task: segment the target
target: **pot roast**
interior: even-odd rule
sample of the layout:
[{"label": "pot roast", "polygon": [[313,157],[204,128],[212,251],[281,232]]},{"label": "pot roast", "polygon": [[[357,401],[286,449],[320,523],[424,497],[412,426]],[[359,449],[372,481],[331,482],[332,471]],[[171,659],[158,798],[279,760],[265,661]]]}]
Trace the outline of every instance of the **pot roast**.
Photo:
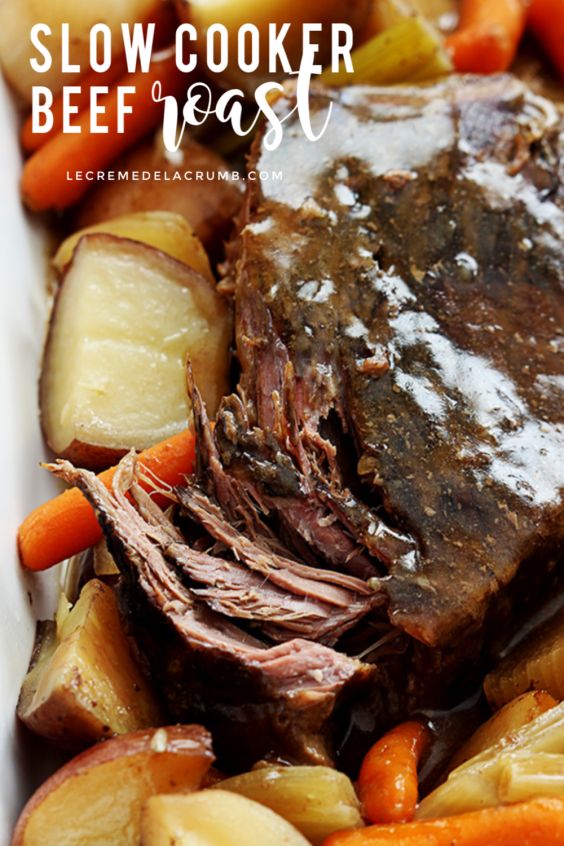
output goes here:
[{"label": "pot roast", "polygon": [[[198,473],[176,492],[173,519],[158,509],[136,483],[134,457],[125,458],[110,493],[92,475],[61,462],[54,472],[81,487],[94,505],[123,575],[123,595],[131,625],[176,718],[202,720],[214,730],[220,750],[235,746],[239,762],[273,754],[293,760],[324,761],[331,755],[330,733],[354,701],[374,732],[420,708],[444,704],[449,690],[475,667],[500,629],[512,630],[521,607],[535,602],[556,575],[563,545],[564,426],[564,295],[564,137],[558,111],[511,76],[454,78],[432,86],[319,90],[312,98],[312,122],[319,129],[332,109],[328,131],[315,144],[305,139],[294,112],[285,121],[285,138],[276,152],[257,140],[248,165],[252,170],[283,174],[282,180],[250,181],[222,288],[234,297],[240,378],[237,392],[223,400],[213,432],[197,390],[189,377],[198,437]],[[278,102],[277,109],[290,113],[292,98]]]}]

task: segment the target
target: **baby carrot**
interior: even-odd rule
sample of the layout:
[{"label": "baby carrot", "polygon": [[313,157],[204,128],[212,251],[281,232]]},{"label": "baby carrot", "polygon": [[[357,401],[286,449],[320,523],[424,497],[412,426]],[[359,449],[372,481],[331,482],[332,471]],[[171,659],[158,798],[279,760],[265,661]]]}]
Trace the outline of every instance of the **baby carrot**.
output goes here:
[{"label": "baby carrot", "polygon": [[[151,94],[153,83],[161,81],[163,93],[178,96],[186,86],[186,76],[177,69],[174,56],[153,62],[148,73],[139,72],[125,75],[106,95],[100,98],[100,107],[105,109],[103,120],[110,130],[104,134],[90,134],[90,110],[86,110],[76,116],[76,125],[81,127],[80,134],[66,134],[61,132],[33,154],[24,166],[21,184],[22,195],[29,208],[35,211],[44,211],[50,209],[61,210],[78,201],[91,185],[87,180],[67,179],[67,171],[70,167],[74,171],[102,171],[123,152],[146,134],[162,119],[163,104],[153,100]],[[120,100],[118,90],[120,86],[131,86],[136,92],[128,95],[126,101],[133,111],[124,117],[124,132],[120,135],[117,130],[117,118]]]},{"label": "baby carrot", "polygon": [[532,31],[540,42],[564,81],[564,0],[532,0],[528,19],[528,23]]},{"label": "baby carrot", "polygon": [[524,30],[527,16],[528,0],[462,0],[459,29],[446,39],[446,45],[457,71],[462,72],[493,73],[507,70],[513,61]]},{"label": "baby carrot", "polygon": [[[96,543],[102,534],[93,510],[81,492],[73,487],[35,509],[23,522],[18,531],[18,546],[21,563],[26,568],[37,571],[46,569]],[[167,485],[181,484],[185,476],[192,471],[195,452],[195,437],[193,431],[187,430],[139,453],[139,464]],[[113,478],[116,468],[111,468],[100,474],[100,478],[108,488]]]},{"label": "baby carrot", "polygon": [[[88,107],[90,100],[90,87],[95,86],[110,86],[126,73],[126,61],[124,56],[113,58],[111,66],[107,71],[103,72],[90,71],[82,77],[76,85],[80,85],[81,93],[74,96],[72,102],[81,112]],[[51,110],[53,117],[53,128],[47,133],[34,133],[31,115],[27,118],[22,127],[20,138],[24,151],[31,153],[43,146],[62,131],[63,125],[63,97],[60,93],[54,100]]]},{"label": "baby carrot", "polygon": [[406,822],[412,819],[417,805],[418,789],[417,766],[430,738],[429,730],[417,722],[406,722],[393,729],[381,738],[369,751],[363,761],[358,780],[358,791],[362,804],[364,817],[371,823],[395,823]]},{"label": "baby carrot", "polygon": [[529,802],[485,809],[447,818],[387,826],[371,826],[364,829],[339,832],[326,839],[321,846],[564,846],[564,799],[537,799]]}]

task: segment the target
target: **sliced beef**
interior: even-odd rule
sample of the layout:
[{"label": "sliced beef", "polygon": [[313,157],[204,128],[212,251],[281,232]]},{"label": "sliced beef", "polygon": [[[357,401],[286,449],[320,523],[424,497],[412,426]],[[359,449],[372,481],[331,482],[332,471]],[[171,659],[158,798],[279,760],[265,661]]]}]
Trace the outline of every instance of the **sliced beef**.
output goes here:
[{"label": "sliced beef", "polygon": [[[275,152],[258,142],[249,165],[256,171],[283,172],[283,179],[250,183],[227,286],[235,291],[238,354],[242,369],[240,390],[247,421],[245,433],[227,399],[219,415],[215,438],[225,468],[258,490],[258,498],[322,557],[322,533],[327,513],[334,515],[333,531],[357,543],[358,556],[380,570],[380,587],[388,594],[390,622],[432,648],[442,648],[464,632],[481,626],[492,600],[513,581],[523,561],[534,558],[541,570],[560,553],[563,535],[564,436],[563,432],[564,216],[559,170],[564,144],[557,109],[509,76],[451,79],[434,86],[383,89],[351,88],[335,93],[320,92],[312,99],[313,126],[321,127],[332,109],[328,132],[314,144],[303,137],[296,112],[287,119],[284,141]],[[354,498],[326,457],[310,445],[332,413],[337,415],[354,448],[341,461],[356,466],[357,484]],[[347,566],[345,562],[326,552],[330,566]],[[292,412],[281,427],[280,416],[290,401]],[[295,446],[297,439],[308,457],[307,467]],[[292,100],[277,107],[289,112]]]},{"label": "sliced beef", "polygon": [[[116,560],[149,605],[177,633],[177,643],[166,650],[154,631],[146,630],[141,639],[148,645],[170,703],[180,719],[191,713],[218,727],[227,710],[248,713],[247,730],[254,731],[252,714],[260,713],[264,725],[249,747],[258,756],[275,750],[297,760],[328,761],[327,721],[343,688],[365,683],[374,672],[371,667],[314,641],[333,640],[372,607],[374,592],[353,578],[326,572],[326,583],[320,576],[308,586],[298,564],[269,561],[266,552],[260,549],[262,585],[254,579],[256,568],[246,569],[238,563],[192,550],[176,528],[137,483],[135,458],[131,455],[122,460],[110,491],[92,474],[61,460],[50,468],[55,475],[81,488],[95,509]],[[184,504],[208,524],[223,521],[219,509],[198,492],[193,492],[193,502],[184,491]],[[273,646],[234,625],[227,617],[264,621],[266,634],[285,643]],[[191,675],[182,681],[180,698],[175,690],[180,660],[172,654],[182,656],[180,666]],[[249,561],[251,541],[240,541],[241,558]],[[224,532],[231,545],[235,544],[237,532],[226,524]],[[286,578],[277,586],[276,572],[286,573]],[[211,687],[208,678],[216,672],[216,684]],[[136,631],[143,628],[140,618],[135,621]],[[193,584],[208,584],[207,591]],[[210,511],[209,518],[197,510]],[[311,639],[295,637],[301,632]],[[125,494],[132,492],[133,503]]]}]

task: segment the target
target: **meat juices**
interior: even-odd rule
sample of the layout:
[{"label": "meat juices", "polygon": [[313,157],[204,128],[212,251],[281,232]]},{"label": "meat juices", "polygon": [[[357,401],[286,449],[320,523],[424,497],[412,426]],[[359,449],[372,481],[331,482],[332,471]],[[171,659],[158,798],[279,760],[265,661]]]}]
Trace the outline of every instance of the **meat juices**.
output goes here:
[{"label": "meat juices", "polygon": [[[287,121],[283,146],[269,153],[258,140],[249,164],[254,170],[284,171],[283,181],[250,182],[224,288],[234,294],[240,378],[238,393],[224,399],[212,433],[197,390],[191,386],[198,437],[198,473],[176,497],[185,522],[182,534],[134,488],[132,467],[117,475],[115,493],[108,497],[88,474],[65,467],[57,472],[81,487],[94,503],[124,577],[124,595],[131,622],[177,719],[201,719],[212,728],[220,752],[231,752],[238,767],[269,754],[304,761],[324,761],[331,753],[332,712],[345,696],[374,733],[421,707],[444,702],[450,685],[478,661],[496,630],[514,624],[513,600],[540,596],[562,551],[564,462],[563,393],[564,263],[564,146],[557,110],[511,77],[457,78],[429,87],[319,91],[312,100],[313,119],[322,125],[332,101],[331,128],[317,144],[305,140],[296,122]],[[135,509],[122,494],[133,485]]]}]

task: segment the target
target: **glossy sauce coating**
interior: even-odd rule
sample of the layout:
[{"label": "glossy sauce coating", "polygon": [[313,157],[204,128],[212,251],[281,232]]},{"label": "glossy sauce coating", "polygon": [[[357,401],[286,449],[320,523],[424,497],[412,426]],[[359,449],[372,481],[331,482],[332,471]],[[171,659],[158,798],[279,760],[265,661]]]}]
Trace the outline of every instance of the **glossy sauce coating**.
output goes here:
[{"label": "glossy sauce coating", "polygon": [[[257,167],[265,171],[284,171],[284,180],[263,182],[251,198],[247,225],[241,235],[237,298],[239,353],[243,366],[243,385],[251,397],[258,378],[253,369],[253,327],[248,297],[260,296],[297,372],[296,404],[299,419],[316,423],[334,408],[354,440],[358,474],[381,499],[384,519],[415,537],[417,549],[395,559],[382,583],[388,595],[390,622],[431,646],[444,646],[455,632],[480,623],[493,596],[514,577],[522,561],[534,556],[544,563],[562,543],[564,337],[564,208],[559,160],[562,147],[557,110],[509,76],[452,80],[430,88],[354,89],[316,97],[314,120],[322,126],[330,102],[333,110],[327,134],[314,144],[305,140],[297,122],[288,121],[284,144],[274,153],[261,149]],[[268,425],[268,409],[257,396],[257,418]]]}]

